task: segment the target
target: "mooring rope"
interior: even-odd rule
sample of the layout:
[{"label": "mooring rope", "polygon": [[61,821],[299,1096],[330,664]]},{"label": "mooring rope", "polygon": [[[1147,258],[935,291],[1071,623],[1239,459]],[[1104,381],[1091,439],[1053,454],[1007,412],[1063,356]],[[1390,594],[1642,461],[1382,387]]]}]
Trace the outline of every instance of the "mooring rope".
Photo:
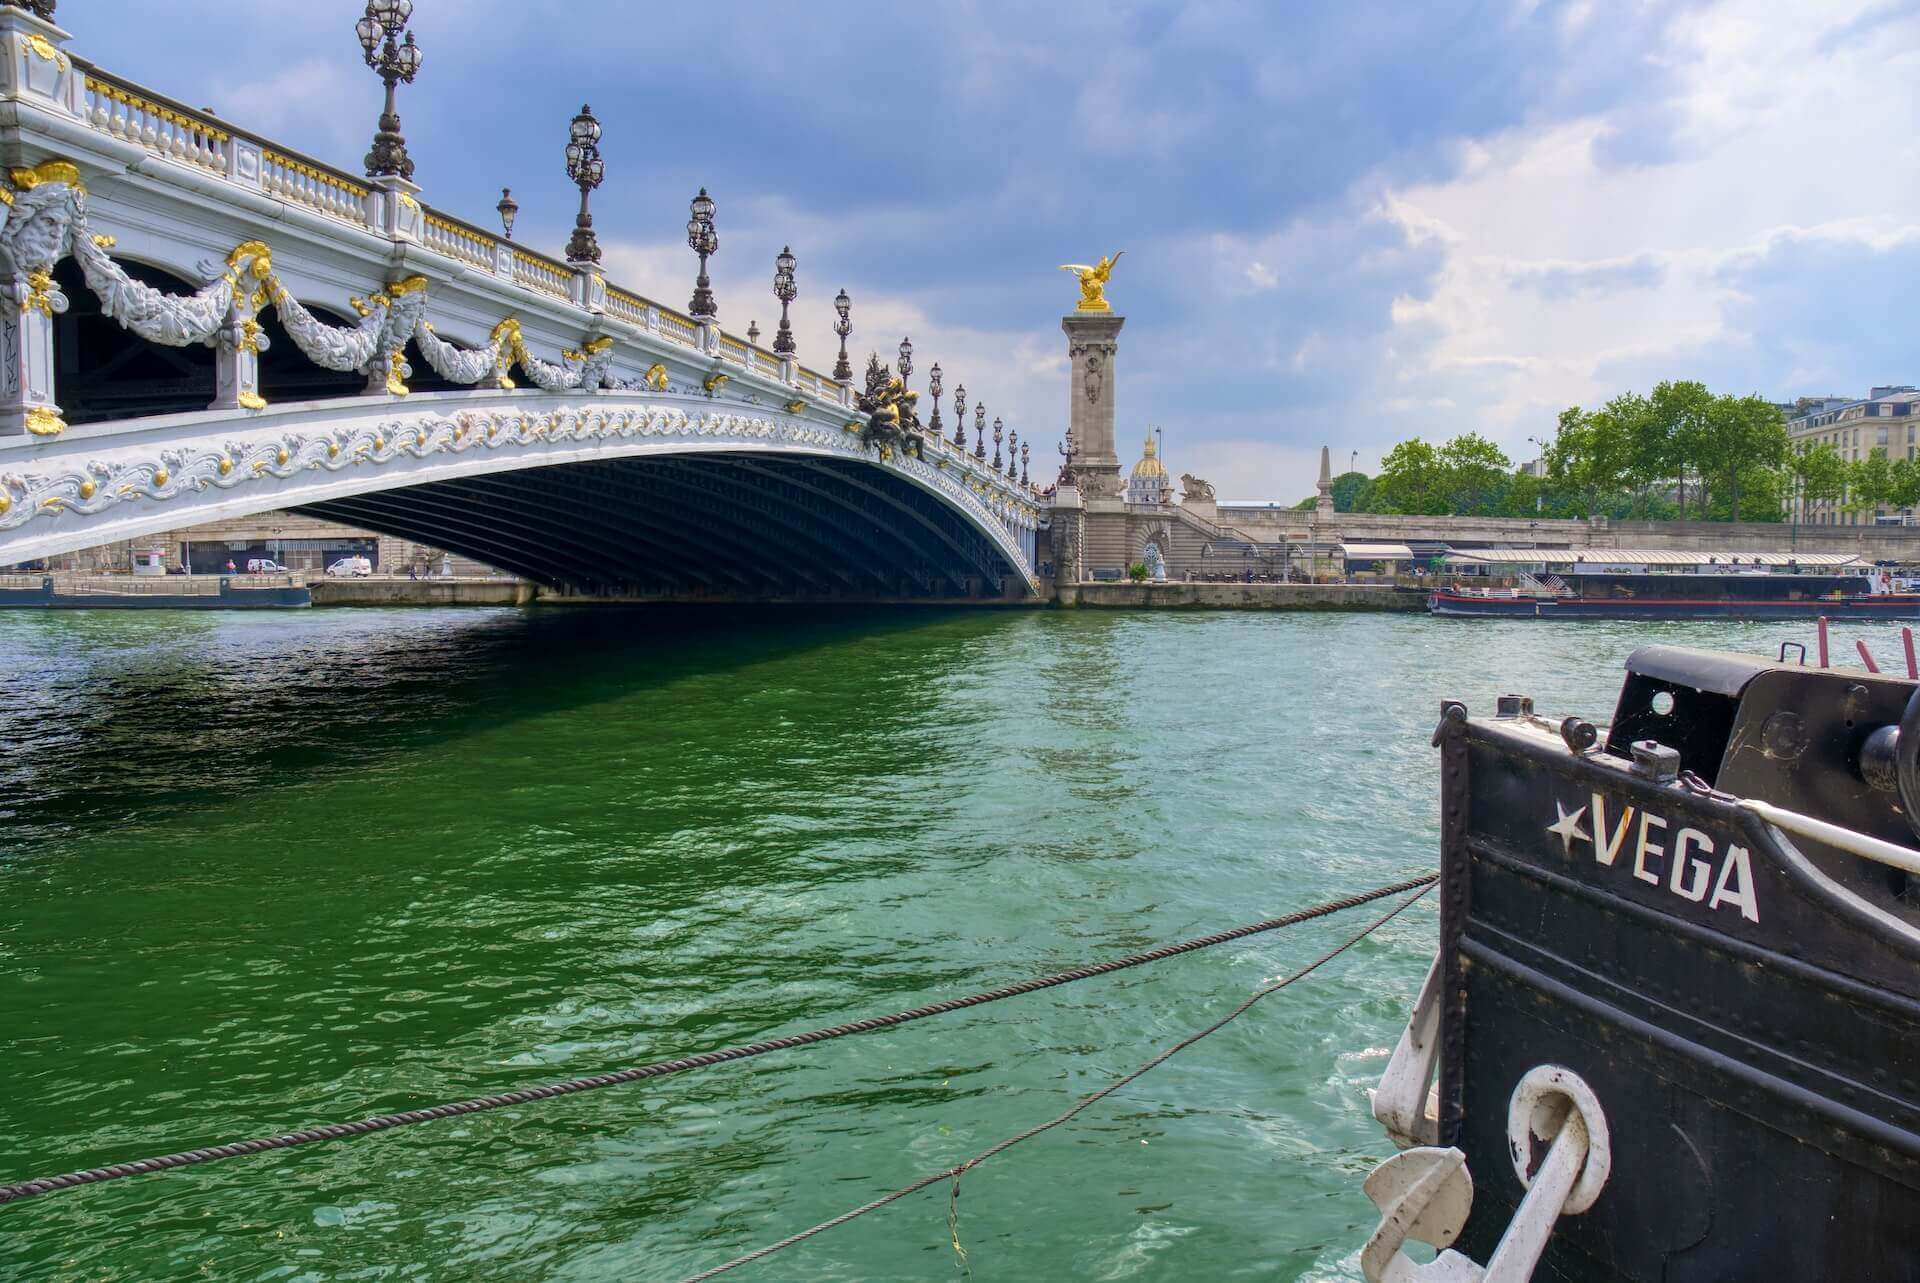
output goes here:
[{"label": "mooring rope", "polygon": [[964,1262],[965,1251],[959,1245],[957,1222],[958,1182],[966,1172],[1014,1146],[1064,1124],[1095,1103],[1127,1085],[1240,1017],[1262,999],[1300,980],[1360,943],[1432,890],[1430,883],[1339,945],[1297,971],[1252,993],[1245,1001],[1221,1019],[1165,1049],[1135,1069],[1085,1097],[1058,1116],[1005,1139],[954,1166],[930,1174],[863,1205],[793,1235],[686,1278],[682,1283],[699,1283],[761,1259],[861,1217],[944,1180],[954,1181],[947,1218],[955,1249]]},{"label": "mooring rope", "polygon": [[1161,948],[886,1015],[872,1017],[800,1033],[539,1086],[347,1122],[320,1125],[278,1135],[238,1141],[0,1186],[0,1204],[113,1180],[314,1143],[343,1139],[655,1078],[874,1031],[1124,970],[1341,912],[1392,895],[1432,885],[1438,875],[1425,875],[1273,918]]}]

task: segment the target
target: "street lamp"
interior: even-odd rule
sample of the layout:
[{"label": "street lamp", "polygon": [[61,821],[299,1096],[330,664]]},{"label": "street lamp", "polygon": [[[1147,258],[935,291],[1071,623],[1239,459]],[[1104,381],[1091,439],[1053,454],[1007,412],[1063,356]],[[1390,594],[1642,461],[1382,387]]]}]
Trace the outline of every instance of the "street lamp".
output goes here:
[{"label": "street lamp", "polygon": [[775,258],[774,292],[781,305],[781,318],[773,346],[775,353],[784,356],[793,356],[797,350],[788,315],[788,306],[797,296],[796,270],[798,262],[788,246]]},{"label": "street lamp", "polygon": [[983,403],[976,403],[975,412],[976,445],[974,453],[976,458],[982,460],[986,458],[984,443],[986,409]]},{"label": "street lamp", "polygon": [[996,471],[1000,471],[1002,467],[1001,454],[1001,445],[1003,438],[1002,418],[996,417],[993,424],[993,437],[995,444],[995,449],[992,461],[992,466]]},{"label": "street lamp", "polygon": [[[368,0],[364,17],[355,26],[367,67],[377,72],[385,83],[385,104],[371,150],[365,159],[368,177],[396,176],[410,181],[416,168],[408,155],[396,104],[396,87],[399,82],[413,83],[421,63],[421,53],[412,33],[405,30],[414,10],[414,0]],[[47,17],[52,13],[53,3],[46,3]]]},{"label": "street lamp", "polygon": [[1020,480],[1023,487],[1030,486],[1028,467],[1029,461],[1030,443],[1023,441],[1020,446],[1020,457],[1021,461]]},{"label": "street lamp", "polygon": [[687,225],[688,245],[699,255],[699,270],[689,310],[694,320],[710,322],[717,318],[717,308],[707,270],[707,261],[717,250],[718,243],[714,225],[715,204],[703,186],[690,203],[691,216]]},{"label": "street lamp", "polygon": [[851,382],[853,374],[848,357],[846,341],[851,332],[850,313],[851,299],[843,287],[837,294],[834,303],[838,318],[833,328],[840,341],[838,357],[833,376],[836,381],[843,384]]},{"label": "street lamp", "polygon": [[956,423],[954,445],[964,452],[966,442],[966,424],[967,404],[965,386],[962,384],[957,387],[954,400]]},{"label": "street lamp", "polygon": [[1015,459],[1019,441],[1017,430],[1010,430],[1008,438],[1007,473],[1010,481],[1014,476],[1016,471],[1015,466]]},{"label": "street lamp", "polygon": [[913,354],[913,348],[909,337],[903,337],[898,350],[898,372],[904,389],[913,368],[912,358]]},{"label": "street lamp", "polygon": [[599,263],[601,256],[589,208],[590,193],[604,181],[604,166],[597,145],[601,137],[601,126],[586,104],[570,123],[569,140],[565,150],[567,175],[580,187],[580,205],[574,230],[566,248],[567,260],[578,263]]},{"label": "street lamp", "polygon": [[943,439],[943,430],[940,412],[940,400],[943,390],[942,370],[937,361],[932,367],[929,374],[929,390],[932,403],[932,410],[928,428],[930,436],[937,442]]},{"label": "street lamp", "polygon": [[503,188],[503,195],[496,207],[503,226],[505,239],[511,240],[519,206],[512,197],[510,188]]}]

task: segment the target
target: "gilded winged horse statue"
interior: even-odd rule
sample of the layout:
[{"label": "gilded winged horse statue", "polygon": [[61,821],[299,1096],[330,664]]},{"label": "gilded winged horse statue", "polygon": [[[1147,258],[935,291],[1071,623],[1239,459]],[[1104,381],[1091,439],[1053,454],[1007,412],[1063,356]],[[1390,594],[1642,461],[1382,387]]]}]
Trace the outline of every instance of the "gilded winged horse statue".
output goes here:
[{"label": "gilded winged horse statue", "polygon": [[1076,273],[1081,291],[1081,298],[1075,310],[1083,312],[1108,312],[1112,309],[1104,296],[1104,286],[1110,278],[1112,269],[1124,252],[1120,251],[1111,256],[1103,256],[1096,265],[1063,264],[1059,269]]}]

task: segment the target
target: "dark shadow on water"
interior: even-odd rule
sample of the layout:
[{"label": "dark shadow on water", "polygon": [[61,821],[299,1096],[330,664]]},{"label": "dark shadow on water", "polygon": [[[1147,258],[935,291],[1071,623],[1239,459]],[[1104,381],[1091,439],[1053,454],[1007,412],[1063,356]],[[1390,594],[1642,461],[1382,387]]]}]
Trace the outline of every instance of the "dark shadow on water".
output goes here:
[{"label": "dark shadow on water", "polygon": [[132,612],[16,612],[0,621],[0,858],[79,829],[100,829],[249,797],[269,798],[276,789],[359,769],[369,761],[541,715],[618,699],[694,677],[731,673],[823,648],[855,644],[857,654],[931,627],[976,636],[1012,622],[999,612],[951,609],[898,609],[598,606],[490,611],[274,612],[243,616]]}]

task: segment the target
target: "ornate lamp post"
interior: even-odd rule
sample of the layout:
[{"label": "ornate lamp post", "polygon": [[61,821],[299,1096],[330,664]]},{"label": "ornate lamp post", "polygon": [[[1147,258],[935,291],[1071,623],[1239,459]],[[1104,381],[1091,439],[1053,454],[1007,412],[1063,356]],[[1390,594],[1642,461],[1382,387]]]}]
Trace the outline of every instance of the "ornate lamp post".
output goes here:
[{"label": "ornate lamp post", "polygon": [[929,435],[937,442],[943,439],[943,430],[940,413],[940,400],[943,389],[941,366],[936,362],[932,367],[929,374],[929,391],[932,403],[932,412],[928,427]]},{"label": "ornate lamp post", "polygon": [[986,458],[984,443],[985,422],[986,410],[983,403],[976,403],[975,410],[976,445],[974,453],[976,458],[982,460]]},{"label": "ornate lamp post", "polygon": [[1021,467],[1020,472],[1020,480],[1023,487],[1030,486],[1028,468],[1030,444],[1022,441],[1020,448]]},{"label": "ornate lamp post", "polygon": [[604,181],[604,165],[597,146],[601,136],[601,126],[586,104],[571,122],[566,154],[566,172],[580,189],[580,206],[574,230],[566,248],[569,262],[596,263],[602,259],[589,207],[590,193]]},{"label": "ornate lamp post", "polygon": [[691,216],[687,225],[688,245],[699,255],[699,269],[689,311],[695,320],[711,322],[717,318],[717,307],[707,270],[707,260],[717,251],[718,243],[714,225],[715,204],[703,186],[690,203]]},{"label": "ornate lamp post", "polygon": [[757,320],[751,320],[747,333],[747,337],[750,344],[757,345],[761,332],[758,327]]},{"label": "ornate lamp post", "polygon": [[992,466],[996,472],[1002,470],[1001,445],[1003,439],[1002,420],[996,416],[993,426],[993,437],[995,444],[995,449],[992,461]]},{"label": "ornate lamp post", "polygon": [[503,195],[496,208],[502,222],[505,239],[511,240],[519,206],[512,197],[510,188],[503,188]]},{"label": "ornate lamp post", "polygon": [[1013,478],[1016,472],[1015,461],[1019,440],[1017,431],[1010,431],[1008,439],[1007,470],[1009,481]]},{"label": "ornate lamp post", "polygon": [[[385,85],[385,104],[371,150],[365,160],[368,177],[396,176],[410,181],[416,167],[408,155],[396,104],[397,83],[413,83],[421,63],[421,53],[411,32],[405,31],[414,9],[414,0],[368,0],[364,17],[355,24],[366,65],[380,75]],[[46,2],[44,16],[50,18],[54,5]]]},{"label": "ornate lamp post", "polygon": [[850,313],[851,299],[843,287],[837,294],[834,304],[838,317],[833,329],[840,340],[838,357],[833,373],[834,380],[843,384],[852,382],[853,374],[848,356],[846,341],[851,332]]},{"label": "ornate lamp post", "polygon": [[910,338],[903,337],[898,350],[898,372],[904,389],[914,367],[912,362],[913,350]]},{"label": "ornate lamp post", "polygon": [[954,445],[964,452],[966,442],[966,425],[967,403],[964,383],[956,388],[955,401],[956,424]]},{"label": "ornate lamp post", "polygon": [[797,296],[796,270],[797,262],[789,247],[785,247],[775,260],[774,292],[781,305],[781,317],[773,348],[776,354],[789,357],[796,353],[796,345],[788,314],[789,305]]}]

